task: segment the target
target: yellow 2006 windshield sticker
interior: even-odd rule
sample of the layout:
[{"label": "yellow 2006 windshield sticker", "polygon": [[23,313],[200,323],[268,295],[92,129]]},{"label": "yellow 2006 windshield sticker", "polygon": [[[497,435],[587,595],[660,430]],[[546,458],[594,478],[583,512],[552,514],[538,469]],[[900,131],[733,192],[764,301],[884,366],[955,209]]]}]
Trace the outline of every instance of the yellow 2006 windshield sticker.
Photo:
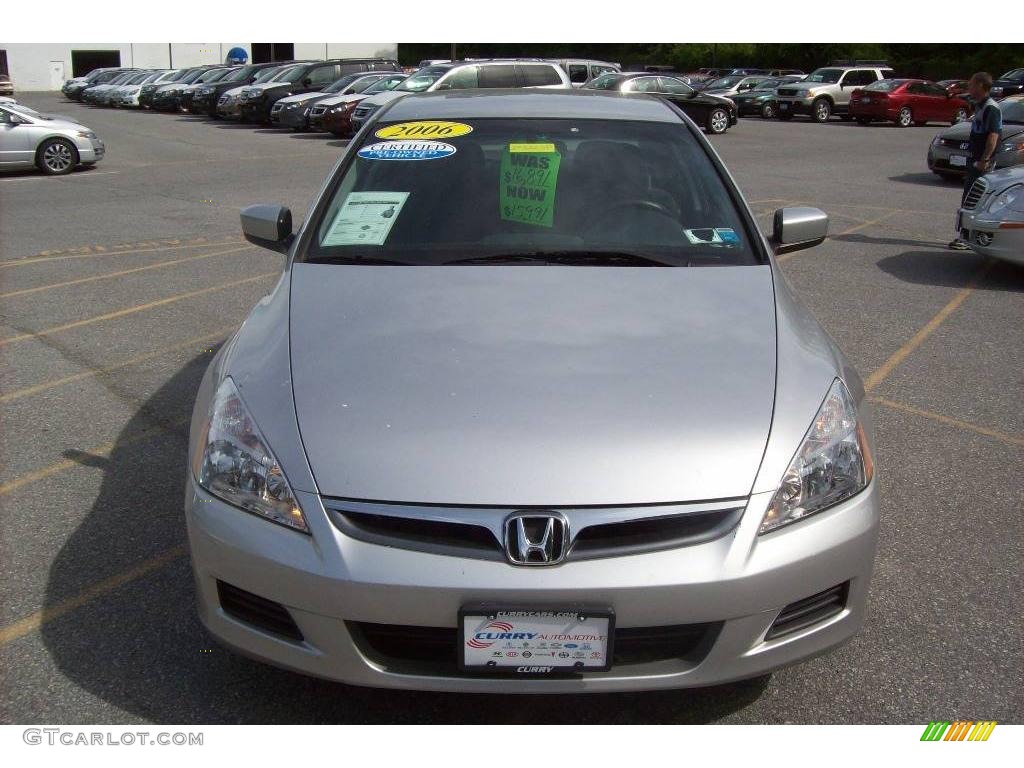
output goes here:
[{"label": "yellow 2006 windshield sticker", "polygon": [[379,129],[375,132],[375,137],[386,139],[447,139],[465,135],[473,131],[472,126],[463,123],[444,121],[413,121],[390,125]]},{"label": "yellow 2006 windshield sticker", "polygon": [[554,202],[561,157],[553,143],[510,143],[501,158],[499,207],[501,219],[545,227],[553,227]]}]

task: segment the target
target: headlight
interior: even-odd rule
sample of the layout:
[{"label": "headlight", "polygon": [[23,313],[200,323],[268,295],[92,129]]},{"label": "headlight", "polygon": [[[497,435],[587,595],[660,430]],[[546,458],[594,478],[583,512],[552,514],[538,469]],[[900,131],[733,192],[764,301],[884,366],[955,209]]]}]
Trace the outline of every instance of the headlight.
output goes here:
[{"label": "headlight", "polygon": [[1015,211],[1024,209],[1024,184],[1016,184],[1006,189],[1002,192],[994,197],[987,209],[990,214],[996,214],[1008,207]]},{"label": "headlight", "polygon": [[873,462],[862,427],[858,421],[855,406],[844,384],[836,378],[804,438],[801,446],[789,465],[761,523],[760,533],[769,532],[823,510],[855,495],[866,487],[873,475]]},{"label": "headlight", "polygon": [[78,137],[89,139],[94,139],[98,138],[94,132],[90,131],[80,131],[76,133]]},{"label": "headlight", "polygon": [[1000,145],[997,151],[1001,152],[1024,151],[1024,141],[1019,142],[1015,141],[1007,142]]},{"label": "headlight", "polygon": [[241,399],[231,379],[226,377],[213,397],[200,449],[192,467],[199,485],[225,502],[293,529],[308,533],[309,529],[280,466]]}]

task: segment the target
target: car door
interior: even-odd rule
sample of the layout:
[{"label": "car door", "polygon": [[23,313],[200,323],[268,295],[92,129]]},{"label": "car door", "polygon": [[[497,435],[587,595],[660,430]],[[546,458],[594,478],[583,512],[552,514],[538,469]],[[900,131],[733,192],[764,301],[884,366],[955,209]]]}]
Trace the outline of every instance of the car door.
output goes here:
[{"label": "car door", "polygon": [[928,109],[927,120],[941,122],[947,122],[951,120],[956,110],[946,90],[934,82],[926,82],[922,84],[923,95],[927,99]]},{"label": "car door", "polygon": [[677,78],[665,76],[657,77],[657,94],[668,100],[681,109],[695,122],[699,125],[704,125],[707,120],[709,108],[696,94],[692,88]]},{"label": "car door", "polygon": [[35,152],[35,137],[36,131],[33,125],[25,119],[8,110],[0,108],[0,166],[8,168],[33,165]]}]

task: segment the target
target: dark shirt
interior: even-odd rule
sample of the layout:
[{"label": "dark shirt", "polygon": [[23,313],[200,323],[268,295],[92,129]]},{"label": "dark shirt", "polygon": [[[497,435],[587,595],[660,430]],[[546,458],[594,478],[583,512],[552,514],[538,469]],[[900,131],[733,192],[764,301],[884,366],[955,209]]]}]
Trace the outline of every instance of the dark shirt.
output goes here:
[{"label": "dark shirt", "polygon": [[1002,118],[1001,111],[997,103],[990,97],[976,105],[974,116],[971,122],[970,145],[971,156],[974,161],[980,160],[984,156],[985,147],[989,134],[993,133],[1000,134],[1002,127]]}]

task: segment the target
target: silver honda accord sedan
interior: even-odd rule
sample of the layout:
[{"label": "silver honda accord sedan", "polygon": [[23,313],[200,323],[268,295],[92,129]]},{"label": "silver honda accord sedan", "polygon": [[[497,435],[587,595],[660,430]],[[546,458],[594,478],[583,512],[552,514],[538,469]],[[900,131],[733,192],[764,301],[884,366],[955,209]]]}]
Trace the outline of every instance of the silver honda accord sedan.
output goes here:
[{"label": "silver honda accord sedan", "polygon": [[297,233],[286,208],[263,204],[242,210],[242,228],[249,241],[288,254],[280,280],[212,360],[199,389],[192,420],[185,510],[201,620],[217,639],[241,653],[301,672],[363,686],[480,692],[560,693],[702,686],[753,677],[827,651],[850,639],[862,625],[880,525],[870,415],[860,377],[782,279],[775,255],[819,244],[827,236],[827,216],[814,208],[781,208],[766,239],[718,155],[691,120],[667,101],[589,91],[450,91],[404,97],[376,113],[339,159]]}]

